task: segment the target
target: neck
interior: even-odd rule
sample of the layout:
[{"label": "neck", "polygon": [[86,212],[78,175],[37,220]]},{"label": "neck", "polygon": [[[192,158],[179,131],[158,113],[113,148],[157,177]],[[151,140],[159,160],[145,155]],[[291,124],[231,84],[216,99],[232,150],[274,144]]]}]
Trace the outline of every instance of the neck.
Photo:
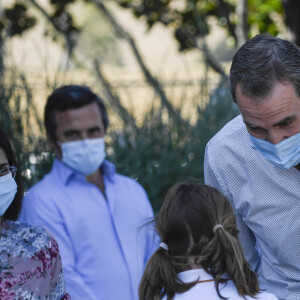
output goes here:
[{"label": "neck", "polygon": [[96,185],[101,191],[105,196],[105,187],[101,171],[99,168],[95,173],[92,174],[85,177],[87,181]]},{"label": "neck", "polygon": [[196,256],[192,256],[190,257],[189,258],[189,265],[190,269],[202,269],[202,267],[200,263],[196,263]]}]

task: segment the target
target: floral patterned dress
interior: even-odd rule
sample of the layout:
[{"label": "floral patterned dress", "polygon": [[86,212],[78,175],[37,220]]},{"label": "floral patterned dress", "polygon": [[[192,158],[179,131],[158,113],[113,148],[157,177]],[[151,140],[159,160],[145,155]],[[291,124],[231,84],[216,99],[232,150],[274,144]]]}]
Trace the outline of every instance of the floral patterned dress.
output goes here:
[{"label": "floral patterned dress", "polygon": [[61,261],[56,240],[47,232],[42,227],[34,227],[24,223],[9,221],[7,220],[2,222],[0,245],[0,300],[31,299],[31,300],[40,299],[59,299],[70,300],[70,296],[66,293]]}]

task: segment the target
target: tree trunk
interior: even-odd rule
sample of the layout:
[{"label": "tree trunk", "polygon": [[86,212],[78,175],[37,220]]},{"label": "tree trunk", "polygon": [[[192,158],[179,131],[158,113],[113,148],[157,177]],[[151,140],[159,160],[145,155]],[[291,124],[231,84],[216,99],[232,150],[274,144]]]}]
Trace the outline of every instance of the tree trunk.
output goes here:
[{"label": "tree trunk", "polygon": [[300,20],[299,16],[300,10],[300,1],[298,0],[282,0],[283,7],[285,11],[285,23],[291,32],[293,36],[293,42],[299,46],[300,46]]},{"label": "tree trunk", "polygon": [[236,35],[237,43],[237,48],[240,48],[247,40],[248,33],[247,16],[247,1],[245,0],[239,0],[238,2],[237,0],[236,12],[238,19],[238,20],[235,31]]}]

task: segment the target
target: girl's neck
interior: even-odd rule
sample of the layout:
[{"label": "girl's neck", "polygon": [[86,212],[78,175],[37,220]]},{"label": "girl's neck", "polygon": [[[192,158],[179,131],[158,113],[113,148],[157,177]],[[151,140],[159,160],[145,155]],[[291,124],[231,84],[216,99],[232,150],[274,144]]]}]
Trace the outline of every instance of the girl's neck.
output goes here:
[{"label": "girl's neck", "polygon": [[189,258],[189,266],[191,270],[194,269],[202,269],[202,267],[200,263],[195,263],[196,257],[197,256],[192,256],[190,257]]}]

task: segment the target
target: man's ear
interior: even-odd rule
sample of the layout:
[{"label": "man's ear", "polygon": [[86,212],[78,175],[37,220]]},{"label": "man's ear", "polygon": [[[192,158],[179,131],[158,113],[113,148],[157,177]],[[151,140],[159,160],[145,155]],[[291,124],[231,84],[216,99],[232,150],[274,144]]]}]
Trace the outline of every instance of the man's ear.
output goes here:
[{"label": "man's ear", "polygon": [[57,142],[56,139],[54,142],[53,138],[51,138],[48,134],[47,136],[47,140],[49,144],[50,147],[52,148],[56,155],[59,160],[63,159],[62,158],[62,151],[60,146]]}]

